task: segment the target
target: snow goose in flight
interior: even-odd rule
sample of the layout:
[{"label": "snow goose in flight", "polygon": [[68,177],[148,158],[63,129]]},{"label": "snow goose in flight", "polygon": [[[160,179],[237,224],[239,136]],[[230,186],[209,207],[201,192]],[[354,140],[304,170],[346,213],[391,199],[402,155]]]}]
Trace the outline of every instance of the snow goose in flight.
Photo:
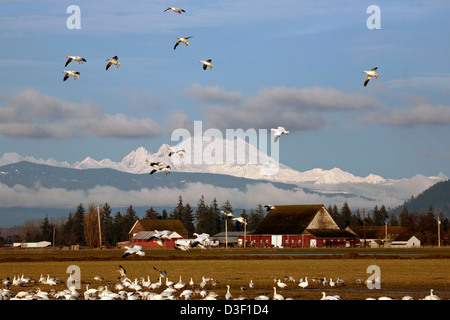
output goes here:
[{"label": "snow goose in flight", "polygon": [[172,147],[170,147],[168,148],[169,152],[169,156],[171,156],[176,153],[177,154],[181,157],[183,157],[185,152],[185,149],[178,149],[178,150]]},{"label": "snow goose in flight", "polygon": [[192,38],[192,36],[187,36],[189,37],[180,37],[176,38],[179,40],[175,43],[174,47],[174,51],[175,50],[177,46],[181,43],[183,43],[187,46],[189,46],[188,39]]},{"label": "snow goose in flight", "polygon": [[115,56],[110,59],[106,59],[107,62],[108,60],[108,63],[106,67],[106,69],[107,71],[112,64],[113,64],[117,66],[117,69],[120,65],[119,61],[118,63],[118,58],[119,57]]},{"label": "snow goose in flight", "polygon": [[364,71],[362,72],[367,74],[365,78],[364,86],[368,86],[367,85],[369,81],[372,77],[378,78],[380,74],[376,73],[377,67],[374,68],[373,68],[369,71],[364,70]]},{"label": "snow goose in flight", "polygon": [[276,207],[272,205],[266,204],[263,206],[265,208],[268,213],[270,210],[276,209]]},{"label": "snow goose in flight", "polygon": [[186,11],[180,8],[177,8],[170,6],[165,10],[163,11],[165,12],[169,10],[171,10],[175,12],[180,14],[180,15],[184,12]]},{"label": "snow goose in flight", "polygon": [[288,135],[290,133],[283,127],[280,126],[276,129],[272,128],[269,130],[274,132],[274,142],[278,142],[277,141],[282,134],[284,134]]},{"label": "snow goose in flight", "polygon": [[212,63],[212,60],[210,59],[206,60],[200,60],[201,63],[203,63],[203,69],[206,70],[208,66],[209,68],[210,66],[210,69],[211,71],[214,66]]},{"label": "snow goose in flight", "polygon": [[167,274],[167,272],[163,270],[159,270],[155,267],[153,265],[153,269],[157,271],[160,275],[162,278],[166,278]]},{"label": "snow goose in flight", "polygon": [[131,248],[127,246],[124,246],[124,247],[126,250],[122,256],[122,258],[124,258],[130,255],[135,254],[139,255],[140,256],[144,256],[145,254],[146,253],[140,250],[142,250],[142,246],[136,245]]},{"label": "snow goose in flight", "polygon": [[85,58],[78,56],[67,56],[68,59],[65,64],[65,68],[71,61],[76,61],[80,64],[83,64],[81,63],[86,62]]},{"label": "snow goose in flight", "polygon": [[79,74],[81,74],[77,71],[69,71],[63,70],[63,73],[65,73],[63,80],[64,81],[65,81],[71,76],[73,76],[75,81],[78,77],[79,79]]},{"label": "snow goose in flight", "polygon": [[169,168],[170,170],[171,168],[168,164],[167,166],[159,168],[160,169],[153,169],[150,173],[151,175],[158,171],[158,170],[164,172],[165,172],[166,176],[168,174],[170,174]]}]

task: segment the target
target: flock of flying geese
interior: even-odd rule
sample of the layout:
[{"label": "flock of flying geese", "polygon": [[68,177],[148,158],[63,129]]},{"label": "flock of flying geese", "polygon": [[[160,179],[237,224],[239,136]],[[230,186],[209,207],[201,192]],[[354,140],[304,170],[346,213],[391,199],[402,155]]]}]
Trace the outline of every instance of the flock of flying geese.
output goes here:
[{"label": "flock of flying geese", "polygon": [[[297,286],[299,291],[305,289],[314,283],[313,290],[321,292],[320,287],[346,286],[342,278],[335,281],[331,279],[313,277],[310,284],[307,278],[301,279],[297,285],[293,276],[284,276],[283,280],[274,277],[273,294],[261,294],[261,288],[251,280],[248,285],[239,285],[240,293],[233,296],[230,284],[226,285],[226,293],[221,295],[216,292],[222,288],[217,280],[210,277],[203,276],[200,282],[196,283],[191,276],[189,282],[183,281],[181,275],[178,282],[170,280],[168,274],[165,270],[160,270],[153,265],[153,268],[157,274],[157,281],[151,281],[150,275],[137,277],[132,280],[123,266],[119,265],[117,281],[114,283],[106,280],[100,276],[95,276],[91,281],[84,282],[84,290],[81,289],[81,280],[79,290],[75,285],[69,286],[62,290],[54,289],[66,283],[56,277],[42,274],[38,280],[23,276],[14,276],[12,280],[8,277],[1,280],[4,288],[0,288],[0,300],[188,300],[192,299],[203,300],[293,300],[293,298],[284,296],[285,292],[293,293],[293,287]],[[340,295],[328,295],[322,290],[320,300],[341,300]],[[430,294],[419,300],[441,300],[431,288]],[[73,283],[75,279],[71,273],[68,278],[66,284]],[[92,281],[102,282],[97,288],[91,287]],[[383,295],[376,300],[395,300]],[[405,296],[400,300],[415,300],[410,296]],[[42,290],[44,286],[50,286],[48,291]],[[18,292],[14,287],[21,288]],[[373,297],[365,300],[375,300]],[[31,289],[24,290],[27,286]]]},{"label": "flock of flying geese", "polygon": [[[64,76],[62,81],[66,81],[71,75],[75,80],[79,78],[80,72],[72,70],[63,70]],[[83,62],[87,62],[86,59],[80,56],[67,56],[68,59],[65,64],[65,68],[71,61],[76,61],[80,64],[83,64]],[[121,65],[118,61],[118,56],[115,56],[110,59],[106,59],[107,63],[106,68],[107,71],[113,63],[117,68]],[[188,38],[189,40],[193,36],[189,36],[185,37],[177,37],[178,41],[174,44],[174,51],[179,44],[183,43],[187,46],[189,46]],[[204,71],[209,67],[211,71],[214,66],[211,59],[205,60],[200,60],[203,66]],[[164,12],[170,10],[177,13],[181,14],[185,12],[185,9],[177,8],[169,6]]]}]

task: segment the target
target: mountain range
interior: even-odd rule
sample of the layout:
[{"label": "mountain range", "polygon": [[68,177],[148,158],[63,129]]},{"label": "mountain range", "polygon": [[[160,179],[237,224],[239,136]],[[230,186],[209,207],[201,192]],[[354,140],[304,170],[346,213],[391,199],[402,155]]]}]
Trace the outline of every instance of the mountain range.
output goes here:
[{"label": "mountain range", "polygon": [[[189,139],[173,148],[186,150],[183,156],[176,154],[169,156],[169,145],[163,144],[156,153],[150,153],[143,146],[132,151],[119,162],[115,162],[109,159],[95,160],[90,157],[76,163],[59,162],[51,158],[46,160],[12,153],[5,153],[0,159],[0,225],[4,225],[6,220],[15,218],[11,208],[74,208],[80,203],[108,203],[113,206],[126,206],[130,205],[148,207],[175,206],[179,195],[194,207],[202,194],[208,202],[216,198],[219,203],[229,200],[234,208],[255,208],[258,203],[288,204],[306,203],[336,204],[341,207],[345,201],[353,208],[370,208],[383,204],[387,207],[395,207],[439,182],[449,179],[441,174],[435,177],[426,177],[420,174],[408,179],[394,180],[371,174],[366,177],[359,177],[338,168],[327,170],[316,168],[302,173],[279,163],[250,144],[242,140],[243,149],[238,149],[237,142],[230,149],[223,140],[219,142],[213,152],[204,143],[199,146]],[[171,167],[170,175],[160,172],[150,175],[151,168],[148,163],[160,161]],[[218,155],[224,155],[223,162]],[[199,154],[202,161],[198,161]]]}]

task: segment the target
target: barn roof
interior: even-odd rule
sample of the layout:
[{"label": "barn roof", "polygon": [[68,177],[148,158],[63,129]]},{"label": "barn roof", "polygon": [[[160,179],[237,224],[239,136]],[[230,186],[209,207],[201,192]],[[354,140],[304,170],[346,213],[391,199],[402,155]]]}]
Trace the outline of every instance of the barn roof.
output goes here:
[{"label": "barn roof", "polygon": [[[175,220],[165,219],[167,220],[159,219],[147,219],[143,220],[139,220],[135,223],[139,223],[143,229],[140,231],[153,231],[157,230],[160,231],[165,230],[169,230],[174,231],[183,237],[187,237],[188,233],[187,229],[184,226],[180,220]],[[135,228],[133,226],[132,230]]]},{"label": "barn roof", "polygon": [[276,209],[270,210],[266,216],[253,233],[254,234],[299,234],[303,233],[319,211],[325,207],[322,205],[275,205]]}]

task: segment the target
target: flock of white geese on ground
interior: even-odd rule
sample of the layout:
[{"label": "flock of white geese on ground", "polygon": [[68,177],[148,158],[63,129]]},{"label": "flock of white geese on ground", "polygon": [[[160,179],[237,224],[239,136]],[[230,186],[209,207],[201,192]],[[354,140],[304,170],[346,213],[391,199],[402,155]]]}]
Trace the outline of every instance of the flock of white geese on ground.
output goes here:
[{"label": "flock of white geese on ground", "polygon": [[[337,278],[336,282],[331,279],[312,277],[310,283],[307,277],[300,279],[297,283],[293,277],[274,278],[273,292],[265,295],[260,294],[251,296],[252,292],[257,292],[258,286],[251,279],[249,284],[240,286],[238,292],[236,287],[233,292],[230,285],[226,284],[226,293],[221,295],[216,292],[220,287],[219,281],[210,277],[203,276],[200,282],[196,283],[191,276],[189,281],[183,281],[182,276],[177,277],[178,281],[170,279],[166,271],[154,268],[157,280],[152,282],[150,274],[132,279],[128,277],[127,272],[123,266],[119,265],[117,281],[115,283],[107,281],[101,276],[95,276],[91,281],[80,283],[77,290],[74,279],[71,274],[65,283],[56,277],[42,275],[38,280],[22,275],[2,279],[3,288],[0,288],[0,300],[188,300],[192,299],[199,300],[295,300],[285,295],[296,289],[301,290],[306,289],[314,282],[314,288],[320,292],[320,286],[328,287],[333,286],[344,286],[344,280]],[[317,299],[324,300],[341,300],[340,295],[327,295],[325,289]],[[430,294],[419,300],[442,300],[431,289]],[[368,298],[365,300],[398,300],[385,296],[377,298]],[[410,296],[405,296],[400,300],[415,300]],[[54,289],[66,284],[68,288],[61,290]],[[51,288],[47,291],[43,290],[44,285]],[[93,282],[101,282],[98,286],[94,286]],[[24,289],[18,291],[14,287]]]}]

